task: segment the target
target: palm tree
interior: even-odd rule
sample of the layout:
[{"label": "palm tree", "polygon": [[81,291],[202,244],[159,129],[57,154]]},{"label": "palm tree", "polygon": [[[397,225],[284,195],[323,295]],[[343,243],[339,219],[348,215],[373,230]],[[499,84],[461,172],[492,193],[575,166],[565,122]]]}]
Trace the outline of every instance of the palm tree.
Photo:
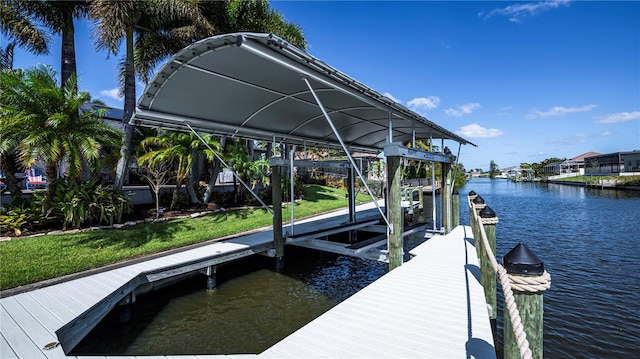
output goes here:
[{"label": "palm tree", "polygon": [[[225,149],[225,153],[228,163],[231,167],[245,183],[252,183],[252,190],[256,184],[261,183],[268,185],[269,181],[269,177],[267,175],[267,171],[269,167],[269,162],[265,160],[255,160],[250,156],[247,144],[242,140],[233,139],[231,140],[227,140],[227,145]],[[240,196],[243,188],[238,185],[235,175],[234,178],[235,202],[239,202]]]},{"label": "palm tree", "polygon": [[16,42],[20,47],[24,47],[29,51],[37,55],[48,54],[48,49],[49,37],[47,33],[37,27],[36,23],[33,20],[29,11],[25,6],[29,2],[13,0],[2,0],[0,7],[0,32]]},{"label": "palm tree", "polygon": [[[142,150],[146,152],[137,158],[139,163],[146,166],[155,167],[161,164],[173,164],[176,176],[176,184],[169,209],[175,209],[178,205],[180,189],[190,176],[193,162],[193,152],[202,153],[208,160],[212,161],[215,155],[209,149],[205,147],[195,134],[169,131],[160,133],[154,137],[147,137],[141,143]],[[213,150],[218,150],[217,142],[209,135],[204,135],[203,138]]]},{"label": "palm tree", "polygon": [[80,107],[91,99],[87,92],[77,92],[77,80],[74,74],[61,89],[56,80],[57,73],[49,66],[40,65],[23,71],[4,71],[0,74],[3,86],[0,96],[0,109],[3,120],[0,126],[3,136],[0,152],[10,151],[13,146],[17,146],[18,163],[25,168],[29,168],[38,160],[42,160],[46,165],[47,185],[43,205],[43,214],[48,210],[57,186],[57,179],[61,162],[66,163],[68,176],[74,178],[79,177],[82,157],[92,162],[97,158],[103,145],[116,143],[120,135],[118,131],[100,120],[102,112],[93,110],[80,112]]},{"label": "palm tree", "polygon": [[177,0],[130,0],[126,1],[96,0],[90,3],[90,17],[97,21],[97,30],[95,34],[97,48],[108,51],[113,54],[118,54],[123,39],[126,45],[124,65],[124,73],[122,86],[124,97],[124,128],[120,153],[120,159],[117,166],[114,188],[121,189],[128,171],[133,135],[133,127],[129,123],[134,111],[136,98],[135,87],[134,38],[148,32],[162,32],[170,26],[176,27],[180,24],[194,23],[201,27],[207,27],[207,22],[199,16],[196,5],[192,2]]}]

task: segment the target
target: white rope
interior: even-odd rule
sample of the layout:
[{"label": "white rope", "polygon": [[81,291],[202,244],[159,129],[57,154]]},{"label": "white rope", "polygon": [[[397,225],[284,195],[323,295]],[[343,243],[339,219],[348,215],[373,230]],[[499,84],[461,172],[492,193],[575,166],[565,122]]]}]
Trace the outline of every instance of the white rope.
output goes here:
[{"label": "white rope", "polygon": [[[494,270],[498,274],[498,279],[503,289],[505,307],[508,311],[513,330],[520,353],[522,359],[532,359],[532,353],[530,349],[530,345],[526,336],[519,311],[515,302],[513,294],[513,289],[521,291],[528,291],[533,292],[547,290],[550,286],[550,276],[546,271],[539,277],[518,277],[509,275],[504,267],[498,263],[492,251],[486,249],[490,246],[483,224],[488,224],[492,220],[485,218],[480,218],[476,209],[476,205],[468,198],[468,204],[478,225],[485,250]],[[494,221],[497,223],[497,216]],[[483,208],[487,205],[482,205]]]}]

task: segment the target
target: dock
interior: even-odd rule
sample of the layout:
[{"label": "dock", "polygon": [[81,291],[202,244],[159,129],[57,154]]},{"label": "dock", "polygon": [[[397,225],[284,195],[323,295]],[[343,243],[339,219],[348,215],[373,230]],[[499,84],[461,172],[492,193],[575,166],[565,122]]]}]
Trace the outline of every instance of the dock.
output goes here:
[{"label": "dock", "polygon": [[[398,357],[440,357],[495,358],[493,339],[479,276],[478,264],[469,227],[460,226],[447,235],[436,235],[411,251],[413,258],[265,351],[254,356],[269,358],[298,357]],[[269,229],[235,238],[214,242],[191,249],[34,290],[0,298],[0,358],[66,358],[65,348],[73,348],[115,305],[134,299],[136,288],[151,287],[156,283],[233,259],[269,252],[273,247],[273,232]],[[334,226],[344,221],[343,210],[302,222],[295,227],[309,230],[321,226]],[[204,355],[191,358],[216,357],[235,357]],[[368,209],[365,204],[360,210]]]}]

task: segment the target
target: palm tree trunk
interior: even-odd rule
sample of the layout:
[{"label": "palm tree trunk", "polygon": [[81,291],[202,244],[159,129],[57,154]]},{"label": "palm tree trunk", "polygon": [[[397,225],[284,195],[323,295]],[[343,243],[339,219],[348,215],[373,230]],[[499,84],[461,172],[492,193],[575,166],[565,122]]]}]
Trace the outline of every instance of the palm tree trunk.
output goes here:
[{"label": "palm tree trunk", "polygon": [[21,191],[18,180],[15,175],[17,172],[17,167],[14,154],[8,154],[4,156],[0,156],[0,167],[3,169],[5,177],[4,180],[7,186],[7,190],[11,193],[11,201],[12,205],[16,205],[20,204],[21,200]]},{"label": "palm tree trunk", "polygon": [[[221,162],[216,156],[211,170],[210,177],[206,190],[203,197],[203,203],[207,204],[209,201],[214,191],[215,185],[216,182],[221,169]],[[226,142],[226,136],[220,136],[219,142],[220,148],[224,150]]]},{"label": "palm tree trunk", "polygon": [[194,204],[199,202],[199,199],[196,193],[195,189],[199,179],[199,170],[198,172],[199,163],[198,159],[199,157],[196,151],[191,152],[192,159],[192,163],[190,171],[190,175],[187,177],[186,182],[187,190],[190,200],[190,204]]},{"label": "palm tree trunk", "polygon": [[75,35],[73,20],[73,16],[71,12],[69,12],[64,20],[65,22],[64,29],[62,33],[61,69],[61,86],[64,86],[74,73],[76,73]]},{"label": "palm tree trunk", "polygon": [[178,204],[180,191],[184,180],[180,180],[176,183],[176,188],[175,186],[174,190],[171,203],[169,209],[172,210],[176,208]]},{"label": "palm tree trunk", "polygon": [[42,213],[45,214],[49,211],[57,187],[58,181],[58,177],[57,164],[54,162],[48,162],[46,166],[45,172],[47,177],[47,184],[43,200],[42,207]]},{"label": "palm tree trunk", "polygon": [[119,160],[116,171],[116,176],[114,184],[114,189],[121,189],[125,182],[128,173],[134,128],[129,122],[133,114],[135,107],[135,69],[133,59],[133,28],[128,28],[126,38],[127,49],[125,69],[125,90],[123,128],[123,137]]}]

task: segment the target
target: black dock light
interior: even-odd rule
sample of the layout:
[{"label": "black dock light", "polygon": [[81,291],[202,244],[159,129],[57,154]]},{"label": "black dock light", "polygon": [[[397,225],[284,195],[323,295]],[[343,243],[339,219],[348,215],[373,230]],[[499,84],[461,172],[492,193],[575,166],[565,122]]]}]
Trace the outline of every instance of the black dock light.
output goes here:
[{"label": "black dock light", "polygon": [[481,210],[480,210],[479,214],[481,218],[494,218],[496,217],[496,213],[488,206],[486,206]]},{"label": "black dock light", "polygon": [[485,202],[483,198],[479,195],[478,195],[473,199],[473,203],[477,205],[481,205],[485,204]]},{"label": "black dock light", "polygon": [[473,197],[471,196],[475,196],[477,195],[475,191],[471,190],[468,194],[468,196]]},{"label": "black dock light", "polygon": [[521,242],[508,252],[503,258],[503,265],[509,274],[534,275],[542,275],[544,272],[544,263],[530,250]]}]

